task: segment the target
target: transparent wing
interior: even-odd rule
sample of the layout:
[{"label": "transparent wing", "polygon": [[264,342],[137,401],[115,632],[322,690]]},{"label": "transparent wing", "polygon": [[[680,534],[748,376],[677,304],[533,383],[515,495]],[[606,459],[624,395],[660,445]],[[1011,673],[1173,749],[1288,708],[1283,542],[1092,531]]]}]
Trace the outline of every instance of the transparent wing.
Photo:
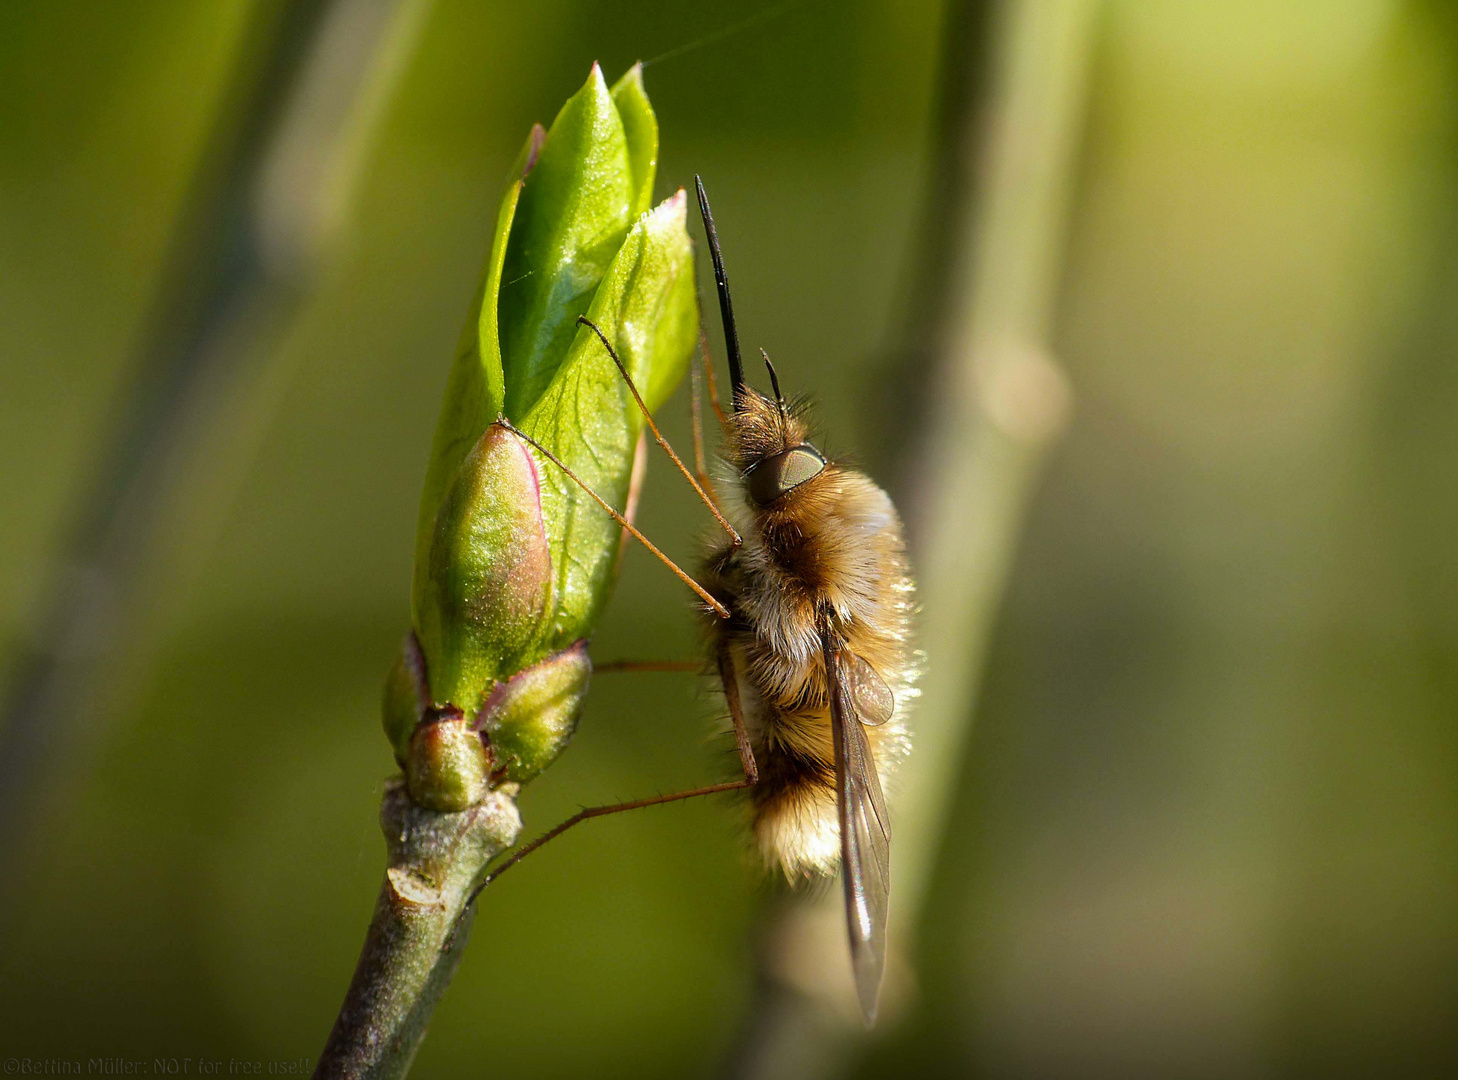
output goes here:
[{"label": "transparent wing", "polygon": [[850,707],[863,725],[878,726],[888,721],[895,712],[895,698],[893,692],[876,670],[859,655],[841,649],[840,654],[844,692],[849,699]]},{"label": "transparent wing", "polygon": [[885,959],[890,878],[889,857],[890,833],[889,818],[870,746],[844,684],[847,654],[835,647],[828,636],[821,637],[829,684],[842,860],[842,871],[852,963],[858,996],[868,1023],[875,1017]]}]

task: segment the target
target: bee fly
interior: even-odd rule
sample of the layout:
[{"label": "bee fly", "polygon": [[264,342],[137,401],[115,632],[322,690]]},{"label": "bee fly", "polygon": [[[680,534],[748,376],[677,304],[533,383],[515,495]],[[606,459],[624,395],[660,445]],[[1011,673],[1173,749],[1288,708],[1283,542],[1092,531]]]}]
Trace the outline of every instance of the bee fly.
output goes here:
[{"label": "bee fly", "polygon": [[[906,565],[899,518],[888,496],[865,475],[829,459],[810,442],[802,406],[785,403],[774,368],[763,355],[775,397],[767,397],[746,383],[722,252],[702,181],[696,177],[697,192],[714,268],[734,398],[728,416],[713,402],[724,429],[727,460],[736,473],[730,514],[742,531],[736,530],[713,500],[704,470],[695,405],[695,433],[699,478],[695,480],[642,409],[652,433],[713,512],[728,536],[705,559],[698,582],[685,574],[585,484],[583,489],[698,593],[744,771],[743,779],[637,801],[587,809],[520,849],[487,877],[481,888],[533,850],[586,818],[736,789],[750,789],[756,845],[768,865],[780,867],[790,880],[842,874],[852,965],[860,1003],[868,1022],[874,1018],[885,959],[890,877],[890,825],[882,782],[909,747],[902,706],[910,696],[914,669],[907,651],[914,586]],[[642,400],[606,336],[584,316],[579,321],[597,334],[641,407]],[[517,433],[576,480],[570,469],[527,436]]]}]

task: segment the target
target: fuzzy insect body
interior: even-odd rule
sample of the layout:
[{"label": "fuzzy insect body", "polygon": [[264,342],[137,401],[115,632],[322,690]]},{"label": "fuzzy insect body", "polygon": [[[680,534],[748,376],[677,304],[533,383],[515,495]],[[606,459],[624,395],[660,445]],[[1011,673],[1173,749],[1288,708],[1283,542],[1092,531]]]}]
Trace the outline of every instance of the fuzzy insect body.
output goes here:
[{"label": "fuzzy insect body", "polygon": [[736,468],[741,528],[705,564],[702,584],[719,619],[708,623],[754,810],[754,834],[762,856],[792,879],[841,872],[852,966],[858,996],[868,1024],[876,1014],[886,954],[890,891],[891,822],[883,792],[884,781],[909,748],[903,709],[914,690],[908,643],[914,586],[906,565],[899,519],[888,496],[863,474],[828,460],[811,442],[800,410],[786,405],[768,355],[763,356],[775,392],[772,400],[745,383],[730,292],[714,220],[702,182],[696,177],[697,194],[712,258],[733,391],[733,412],[723,417],[729,462]]},{"label": "fuzzy insect body", "polygon": [[833,874],[841,861],[841,831],[838,823],[836,752],[824,642],[828,635],[836,645],[839,681],[865,737],[876,785],[882,788],[909,747],[904,709],[914,693],[909,641],[914,586],[906,565],[899,518],[888,496],[863,474],[834,462],[762,505],[750,489],[758,469],[809,441],[801,413],[745,388],[726,422],[727,458],[741,478],[734,516],[744,544],[723,543],[705,560],[699,580],[732,614],[727,621],[705,611],[705,625],[717,654],[728,656],[760,778],[750,791],[756,845],[764,860],[793,879]]}]

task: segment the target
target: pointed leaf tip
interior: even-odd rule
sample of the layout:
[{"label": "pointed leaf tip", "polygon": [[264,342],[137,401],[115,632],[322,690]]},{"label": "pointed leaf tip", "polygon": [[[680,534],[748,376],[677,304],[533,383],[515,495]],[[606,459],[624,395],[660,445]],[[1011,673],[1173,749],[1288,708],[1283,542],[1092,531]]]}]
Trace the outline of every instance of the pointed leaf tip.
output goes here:
[{"label": "pointed leaf tip", "polygon": [[525,180],[508,244],[498,300],[501,354],[505,380],[505,414],[519,424],[562,364],[575,334],[575,318],[586,311],[594,291],[633,222],[638,176],[632,165],[623,123],[598,66],[587,81],[562,107],[546,135],[533,170]]},{"label": "pointed leaf tip", "polygon": [[623,125],[626,141],[634,194],[632,211],[635,219],[650,207],[656,174],[659,134],[657,120],[647,96],[641,75],[641,65],[637,65],[622,76],[612,88],[612,99]]},{"label": "pointed leaf tip", "polygon": [[534,123],[527,140],[510,175],[512,180],[518,183],[524,181],[536,166],[548,133],[541,123]]},{"label": "pointed leaf tip", "polygon": [[687,202],[685,190],[680,186],[673,195],[663,201],[655,210],[655,214],[662,214],[664,219],[674,225],[682,225],[686,227],[687,221]]}]

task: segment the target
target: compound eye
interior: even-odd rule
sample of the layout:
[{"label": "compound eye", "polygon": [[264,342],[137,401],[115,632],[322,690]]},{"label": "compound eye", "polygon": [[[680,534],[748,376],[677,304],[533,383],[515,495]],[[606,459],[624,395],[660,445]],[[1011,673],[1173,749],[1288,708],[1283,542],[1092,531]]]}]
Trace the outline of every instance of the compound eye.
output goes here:
[{"label": "compound eye", "polygon": [[762,506],[772,503],[795,488],[818,475],[826,467],[826,461],[817,449],[806,442],[763,460],[752,468],[747,476],[749,492],[753,501]]}]

